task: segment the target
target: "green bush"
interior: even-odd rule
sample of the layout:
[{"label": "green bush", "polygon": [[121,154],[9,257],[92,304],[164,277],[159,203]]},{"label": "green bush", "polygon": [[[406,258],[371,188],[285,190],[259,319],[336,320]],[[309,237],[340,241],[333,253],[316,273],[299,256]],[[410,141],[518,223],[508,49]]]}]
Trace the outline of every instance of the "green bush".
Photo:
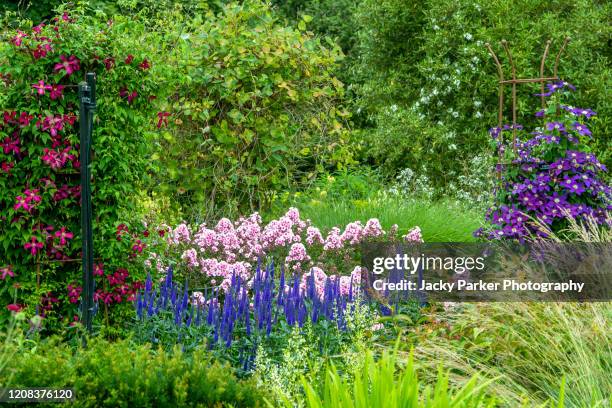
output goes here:
[{"label": "green bush", "polygon": [[305,32],[281,26],[267,5],[255,0],[225,5],[219,14],[209,13],[182,22],[180,15],[174,15],[172,26],[166,27],[167,64],[171,68],[163,86],[169,90],[169,98],[164,111],[170,114],[168,126],[160,119],[160,154],[155,157],[160,163],[159,185],[161,190],[173,193],[187,214],[193,214],[200,219],[211,219],[223,212],[225,216],[267,205],[277,190],[303,184],[324,169],[343,165],[351,161],[351,152],[347,146],[346,113],[338,104],[342,101],[343,85],[332,74],[339,56],[337,50],[324,48],[320,42]]},{"label": "green bush", "polygon": [[250,380],[238,380],[232,373],[232,368],[215,363],[203,350],[187,355],[178,349],[168,352],[152,350],[149,346],[131,346],[127,340],[113,343],[97,339],[91,340],[87,347],[74,350],[69,346],[51,339],[45,341],[30,349],[23,348],[10,359],[0,374],[0,382],[4,387],[19,388],[27,387],[74,388],[75,401],[65,405],[80,407],[146,407],[263,406],[263,392]]},{"label": "green bush", "polygon": [[[610,89],[609,18],[611,7],[610,2],[557,0],[545,3],[538,0],[504,1],[470,1],[434,0],[410,4],[395,0],[364,0],[357,10],[359,42],[354,48],[356,65],[352,68],[358,72],[358,107],[376,123],[377,129],[365,135],[372,148],[372,160],[391,169],[397,162],[383,160],[385,150],[390,157],[398,157],[405,145],[410,152],[407,167],[412,167],[414,163],[439,163],[429,173],[437,182],[444,183],[444,172],[458,171],[461,164],[486,147],[486,130],[497,124],[497,70],[484,45],[491,42],[506,69],[506,78],[510,75],[507,59],[499,44],[503,38],[509,41],[519,77],[538,76],[541,56],[547,39],[553,40],[545,74],[551,74],[556,54],[565,36],[573,37],[560,60],[559,75],[582,90],[576,106],[589,106],[598,112],[600,120],[594,127],[594,134],[605,135],[595,140],[595,151],[606,164],[610,164],[610,104],[606,89]],[[520,85],[519,90],[519,112],[530,112],[539,99],[529,95],[539,91],[538,85]],[[395,105],[400,114],[392,115],[388,111]],[[390,139],[404,141],[398,145],[389,143]],[[507,107],[506,118],[511,117]],[[408,146],[415,142],[414,150]]]}]

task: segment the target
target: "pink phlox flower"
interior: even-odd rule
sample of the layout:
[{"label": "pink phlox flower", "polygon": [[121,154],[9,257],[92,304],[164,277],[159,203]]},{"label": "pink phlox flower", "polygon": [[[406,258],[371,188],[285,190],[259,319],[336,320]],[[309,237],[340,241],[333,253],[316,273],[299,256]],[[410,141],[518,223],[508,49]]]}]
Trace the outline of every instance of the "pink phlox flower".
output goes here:
[{"label": "pink phlox flower", "polygon": [[412,228],[407,234],[403,236],[404,241],[407,242],[415,242],[420,243],[424,242],[421,230],[419,226]]}]

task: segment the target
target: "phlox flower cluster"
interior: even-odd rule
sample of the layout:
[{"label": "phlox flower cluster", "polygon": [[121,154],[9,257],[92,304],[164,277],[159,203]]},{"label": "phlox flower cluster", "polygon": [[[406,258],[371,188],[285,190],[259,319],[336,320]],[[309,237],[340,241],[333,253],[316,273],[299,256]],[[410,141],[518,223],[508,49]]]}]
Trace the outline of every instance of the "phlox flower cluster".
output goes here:
[{"label": "phlox flower cluster", "polygon": [[[233,222],[225,217],[212,226],[203,224],[194,229],[184,223],[169,230],[169,234],[165,237],[171,250],[180,254],[181,265],[187,269],[207,278],[208,282],[225,290],[229,287],[233,276],[240,276],[243,281],[252,284],[254,265],[260,259],[271,257],[280,261],[285,269],[292,272],[307,273],[311,270],[319,270],[327,277],[323,271],[323,260],[337,256],[343,259],[350,259],[350,255],[362,242],[378,239],[387,235],[378,219],[370,219],[364,225],[359,221],[351,222],[342,229],[334,227],[325,235],[308,220],[302,219],[297,208],[290,208],[284,215],[264,225],[258,212]],[[145,264],[149,267],[155,265],[159,268],[159,256],[152,252]],[[349,280],[342,279],[342,289],[346,292]],[[417,239],[420,231],[410,234],[411,239]],[[394,234],[398,231],[395,225]]]}]

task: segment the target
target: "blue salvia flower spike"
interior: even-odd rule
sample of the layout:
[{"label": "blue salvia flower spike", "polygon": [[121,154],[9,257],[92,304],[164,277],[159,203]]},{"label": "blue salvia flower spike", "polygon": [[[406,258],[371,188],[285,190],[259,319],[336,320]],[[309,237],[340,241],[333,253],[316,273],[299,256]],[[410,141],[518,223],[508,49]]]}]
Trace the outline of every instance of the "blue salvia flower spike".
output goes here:
[{"label": "blue salvia flower spike", "polygon": [[150,273],[147,273],[147,277],[145,283],[145,290],[147,293],[151,292],[152,288],[152,279]]}]

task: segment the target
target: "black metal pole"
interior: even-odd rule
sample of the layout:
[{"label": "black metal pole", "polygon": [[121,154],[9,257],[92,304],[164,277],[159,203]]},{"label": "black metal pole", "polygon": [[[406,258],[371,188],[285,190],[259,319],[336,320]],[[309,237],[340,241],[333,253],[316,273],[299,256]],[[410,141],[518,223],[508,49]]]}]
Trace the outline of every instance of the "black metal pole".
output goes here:
[{"label": "black metal pole", "polygon": [[91,334],[94,302],[93,297],[94,291],[93,260],[92,208],[91,201],[91,170],[90,166],[91,158],[91,147],[93,128],[93,117],[96,106],[96,99],[95,95],[96,81],[94,73],[86,73],[86,82],[79,83],[80,118],[79,116],[80,127],[81,205],[82,262],[83,285],[81,309],[83,322],[87,331]]}]

